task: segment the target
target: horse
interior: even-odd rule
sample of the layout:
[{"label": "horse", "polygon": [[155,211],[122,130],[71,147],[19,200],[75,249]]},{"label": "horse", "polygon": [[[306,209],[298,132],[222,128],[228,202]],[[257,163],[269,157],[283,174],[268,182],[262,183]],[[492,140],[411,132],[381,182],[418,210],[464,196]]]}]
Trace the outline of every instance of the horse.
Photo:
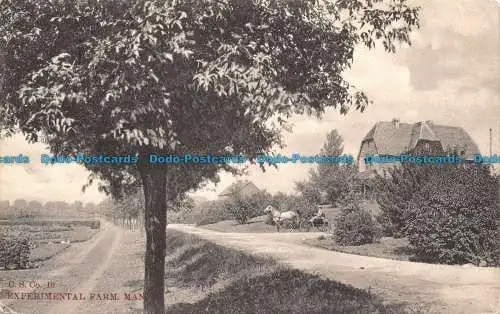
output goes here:
[{"label": "horse", "polygon": [[299,217],[297,213],[293,211],[289,211],[281,212],[276,209],[271,205],[268,205],[264,210],[264,211],[268,216],[272,217],[272,220],[276,226],[279,233],[280,224],[287,221],[294,226],[297,225],[297,221]]}]

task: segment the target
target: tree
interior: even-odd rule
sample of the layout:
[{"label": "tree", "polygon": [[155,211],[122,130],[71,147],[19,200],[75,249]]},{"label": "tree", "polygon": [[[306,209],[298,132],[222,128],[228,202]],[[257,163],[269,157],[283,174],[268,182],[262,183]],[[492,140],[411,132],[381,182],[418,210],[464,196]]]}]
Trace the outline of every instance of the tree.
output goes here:
[{"label": "tree", "polygon": [[54,209],[60,213],[68,211],[69,207],[70,209],[70,204],[69,204],[65,201],[57,201],[53,202]]},{"label": "tree", "polygon": [[80,212],[83,208],[83,203],[80,201],[75,201],[71,206],[75,211]]},{"label": "tree", "polygon": [[144,197],[142,191],[138,188],[134,193],[130,193],[121,197],[122,198],[116,199],[113,203],[114,210],[116,215],[122,219],[122,226],[132,228],[132,221],[135,220],[139,223],[139,216],[142,211],[144,207]]},{"label": "tree", "polygon": [[136,155],[138,163],[108,166],[96,164],[84,164],[92,172],[89,183],[101,178],[100,190],[116,196],[131,186],[142,184],[145,196],[146,252],[144,307],[146,313],[161,313],[164,309],[164,276],[166,209],[168,203],[207,180],[217,181],[218,170],[238,171],[226,164],[167,165],[148,163],[148,155],[197,154],[227,155],[228,151],[246,155],[251,161],[259,154],[270,153],[274,145],[282,146],[281,130],[292,113],[306,113],[321,116],[327,107],[338,108],[343,115],[352,107],[361,111],[368,103],[368,97],[343,79],[342,72],[352,64],[355,46],[364,45],[371,48],[380,41],[388,52],[394,52],[397,43],[410,43],[409,34],[417,25],[418,9],[410,7],[403,1],[289,1],[281,0],[259,1],[237,0],[80,1],[72,0],[46,2],[23,0],[8,0],[0,2],[0,49],[6,52],[4,71],[4,94],[0,109],[1,129],[6,136],[20,130],[30,142],[41,141],[48,144],[53,154]]},{"label": "tree", "polygon": [[260,191],[250,196],[243,195],[240,191],[234,191],[229,198],[226,203],[226,208],[232,216],[238,223],[243,224],[247,223],[249,219],[254,217],[261,216],[266,206],[272,204],[272,196],[266,190]]},{"label": "tree", "polygon": [[41,209],[43,205],[42,204],[41,202],[36,200],[33,200],[28,203],[28,207],[32,210],[37,210]]},{"label": "tree", "polygon": [[[334,204],[338,202],[356,187],[354,179],[357,172],[357,168],[355,164],[335,163],[320,163],[316,168],[309,171],[309,178],[305,181],[296,183],[296,188],[301,194],[304,197],[314,204],[319,204],[322,200],[322,193],[326,194],[326,199],[330,204]],[[341,156],[343,153],[343,140],[337,130],[332,130],[327,134],[327,138],[320,152],[319,156]]]},{"label": "tree", "polygon": [[243,196],[240,192],[235,192],[232,196],[230,200],[227,204],[228,209],[231,214],[236,221],[240,224],[246,224],[251,214],[251,209],[249,205],[248,198]]},{"label": "tree", "polygon": [[416,194],[428,180],[430,175],[439,168],[435,165],[417,165],[409,163],[405,163],[398,167],[389,168],[386,176],[377,175],[374,181],[374,185],[376,192],[376,202],[380,205],[381,213],[376,219],[381,223],[384,233],[389,236],[399,237],[404,235],[404,228],[406,224],[405,214],[411,201]]},{"label": "tree", "polygon": [[16,199],[13,203],[12,207],[16,210],[20,210],[23,211],[27,209],[28,207],[28,202],[24,199]]},{"label": "tree", "polygon": [[9,219],[10,217],[10,208],[11,210],[10,202],[7,200],[3,200],[1,201],[0,202],[0,217],[2,217],[2,219]]},{"label": "tree", "polygon": [[43,205],[40,201],[34,200],[33,200],[28,203],[28,205],[29,213],[35,216],[39,216],[43,207]]},{"label": "tree", "polygon": [[314,184],[309,180],[305,180],[301,181],[295,182],[295,188],[302,196],[304,198],[309,202],[313,204],[321,204],[322,200],[322,196],[321,193],[322,191],[320,187]]},{"label": "tree", "polygon": [[114,212],[114,202],[112,198],[108,197],[109,198],[106,198],[97,205],[96,206],[96,210],[100,215],[100,216],[112,221],[116,223]]},{"label": "tree", "polygon": [[91,202],[86,202],[88,203],[85,203],[84,207],[85,211],[90,212],[91,212],[95,211],[97,206],[96,207],[95,203]]},{"label": "tree", "polygon": [[27,215],[28,206],[28,202],[24,199],[17,199],[13,201],[12,208],[14,216],[21,217],[25,217],[26,213]]}]

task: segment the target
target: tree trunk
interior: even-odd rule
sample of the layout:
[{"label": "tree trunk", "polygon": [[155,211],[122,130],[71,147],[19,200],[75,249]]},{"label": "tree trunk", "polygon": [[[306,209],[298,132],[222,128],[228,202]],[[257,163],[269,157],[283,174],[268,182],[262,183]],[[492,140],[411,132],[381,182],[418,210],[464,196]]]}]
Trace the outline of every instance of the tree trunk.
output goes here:
[{"label": "tree trunk", "polygon": [[146,234],[145,272],[144,293],[144,314],[154,314],[165,313],[165,287],[164,283],[165,269],[166,243],[166,175],[163,169],[153,168],[141,169],[145,201],[144,223]]}]

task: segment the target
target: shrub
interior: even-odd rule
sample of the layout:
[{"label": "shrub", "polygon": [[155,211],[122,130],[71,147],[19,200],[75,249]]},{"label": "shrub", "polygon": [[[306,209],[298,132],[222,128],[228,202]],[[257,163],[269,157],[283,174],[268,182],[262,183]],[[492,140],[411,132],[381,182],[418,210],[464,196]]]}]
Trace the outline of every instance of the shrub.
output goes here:
[{"label": "shrub", "polygon": [[321,190],[318,185],[312,182],[310,181],[312,180],[306,180],[308,181],[303,181],[295,182],[296,189],[300,194],[302,197],[306,199],[309,203],[316,204],[320,204],[323,202]]},{"label": "shrub", "polygon": [[398,237],[402,235],[402,231],[405,225],[404,213],[406,212],[409,202],[420,188],[427,181],[435,166],[431,165],[416,165],[407,163],[399,167],[389,168],[387,177],[379,176],[374,180],[374,185],[376,193],[376,201],[380,206],[382,213],[377,217],[377,221],[381,226],[384,235]]},{"label": "shrub", "polygon": [[318,210],[317,206],[304,197],[291,197],[287,210],[291,210],[296,212],[302,217],[306,219],[310,219],[312,217],[316,214]]},{"label": "shrub", "polygon": [[490,175],[488,168],[478,165],[467,165],[469,166],[441,167],[434,172],[429,181],[411,201],[406,214],[407,225],[405,229],[418,260],[425,262],[452,264],[472,263],[477,264],[498,265],[498,252],[500,245],[498,237],[498,226],[499,210],[497,202],[498,184],[494,177]]},{"label": "shrub", "polygon": [[225,201],[225,207],[229,212],[232,218],[234,218],[238,223],[242,224],[246,223],[248,219],[263,215],[263,211],[267,205],[272,204],[272,196],[268,193],[263,191],[250,196],[244,196],[238,193],[234,193],[229,200]]},{"label": "shrub", "polygon": [[0,266],[9,269],[16,269],[18,268],[25,269],[29,267],[29,261],[32,244],[28,237],[18,236],[20,237],[4,237],[0,239]]},{"label": "shrub", "polygon": [[243,196],[238,195],[233,198],[228,205],[229,209],[230,212],[234,219],[240,224],[244,224],[247,222],[251,215],[251,201],[247,198],[241,197]]},{"label": "shrub", "polygon": [[358,203],[353,203],[352,206],[344,207],[341,214],[336,220],[335,225],[334,237],[337,244],[344,246],[351,245],[361,245],[369,243],[373,243],[378,236],[379,232],[372,215],[367,211],[360,208]]},{"label": "shrub", "polygon": [[232,217],[231,213],[229,212],[228,203],[227,201],[217,200],[215,201],[210,201],[203,204],[203,208],[200,212],[199,216],[196,220],[196,225],[203,225],[210,224],[225,220],[231,219]]},{"label": "shrub", "polygon": [[250,210],[251,208],[250,214],[250,218],[251,218],[263,215],[263,211],[266,207],[272,203],[272,195],[265,191],[261,191],[245,199],[249,202]]}]

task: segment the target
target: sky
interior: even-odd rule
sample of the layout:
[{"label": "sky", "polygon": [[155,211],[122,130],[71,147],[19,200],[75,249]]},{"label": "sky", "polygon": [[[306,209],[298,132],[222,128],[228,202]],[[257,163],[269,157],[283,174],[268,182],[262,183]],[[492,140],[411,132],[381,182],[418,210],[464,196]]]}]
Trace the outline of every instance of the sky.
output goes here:
[{"label": "sky", "polygon": [[[360,49],[356,51],[354,65],[345,75],[348,81],[365,91],[373,103],[362,113],[353,111],[344,116],[334,110],[328,110],[321,120],[306,116],[292,117],[293,131],[284,135],[287,147],[278,153],[289,155],[296,152],[302,155],[313,155],[319,152],[329,131],[337,129],[344,139],[344,152],[356,157],[363,138],[376,122],[398,118],[404,123],[432,120],[436,124],[450,125],[463,127],[475,141],[483,154],[489,154],[489,129],[493,128],[493,153],[500,154],[500,51],[499,24],[500,8],[499,1],[489,0],[411,0],[421,7],[421,28],[411,35],[412,46],[398,49],[397,54],[387,54],[381,49],[372,50]],[[77,165],[44,166],[39,163],[40,154],[48,151],[41,144],[28,144],[20,135],[0,143],[0,155],[12,155],[23,154],[31,157],[32,163],[25,165],[0,165],[0,199],[12,200],[19,198],[46,202],[51,200],[97,202],[105,198],[94,186],[84,193],[80,191],[89,173]],[[221,173],[221,180],[217,186],[211,184],[193,194],[211,199],[236,180],[246,179],[252,181],[260,188],[272,193],[279,192],[294,193],[295,181],[306,179],[309,166],[300,164],[281,164],[278,170],[272,168],[263,173],[258,167],[249,167],[249,176],[236,178],[229,174]]]}]

